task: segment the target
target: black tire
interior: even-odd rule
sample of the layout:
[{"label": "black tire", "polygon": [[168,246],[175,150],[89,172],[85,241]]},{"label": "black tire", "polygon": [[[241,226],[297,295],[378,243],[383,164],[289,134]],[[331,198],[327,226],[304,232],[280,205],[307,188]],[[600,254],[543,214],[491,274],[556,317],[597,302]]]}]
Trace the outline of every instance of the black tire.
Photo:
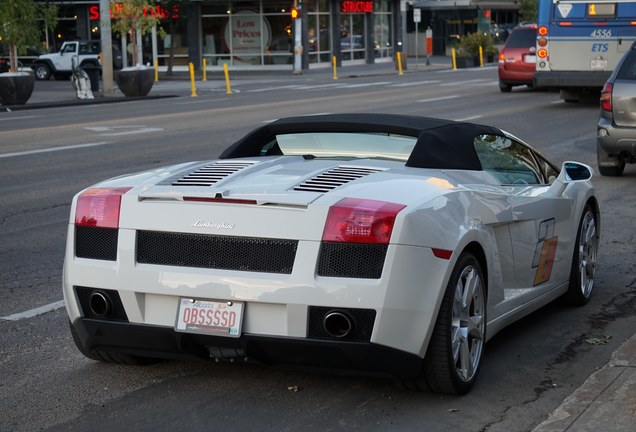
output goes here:
[{"label": "black tire", "polygon": [[[427,388],[436,393],[457,394],[465,394],[472,388],[479,372],[486,333],[486,288],[482,270],[478,260],[470,253],[462,253],[451,275],[438,315],[423,363],[423,369],[420,377],[402,380],[402,386],[408,389],[423,391]],[[456,293],[462,294],[456,297]]]},{"label": "black tire", "polygon": [[604,176],[618,177],[622,175],[624,171],[625,165],[624,161],[617,166],[607,167],[609,166],[598,166],[600,174]]},{"label": "black tire", "polygon": [[592,207],[588,204],[584,208],[580,221],[577,233],[573,254],[569,286],[566,298],[568,303],[575,306],[581,306],[588,303],[592,295],[596,265],[598,242],[598,233],[596,221],[596,214]]},{"label": "black tire", "polygon": [[45,63],[39,63],[34,66],[34,73],[37,80],[48,80],[51,76],[51,70],[49,66]]},{"label": "black tire", "polygon": [[79,351],[86,357],[92,360],[110,363],[128,365],[145,365],[155,363],[159,361],[158,359],[151,358],[132,355],[124,353],[91,349],[92,350],[87,350],[81,343],[75,327],[72,323],[69,323],[71,333],[74,342]]},{"label": "black tire", "polygon": [[504,93],[508,93],[511,92],[512,88],[513,87],[509,84],[499,82],[499,87],[500,91]]}]

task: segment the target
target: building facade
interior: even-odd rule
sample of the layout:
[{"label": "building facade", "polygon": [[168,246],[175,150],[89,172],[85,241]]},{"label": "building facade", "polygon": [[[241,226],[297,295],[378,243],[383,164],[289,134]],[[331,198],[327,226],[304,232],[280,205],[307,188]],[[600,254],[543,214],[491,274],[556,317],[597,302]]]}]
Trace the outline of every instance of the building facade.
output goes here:
[{"label": "building facade", "polygon": [[[434,35],[433,54],[444,54],[447,43],[454,38],[473,31],[487,29],[499,22],[514,21],[517,7],[513,0],[492,0],[487,3],[483,0],[424,0],[409,2],[402,0],[192,0],[180,2],[157,1],[156,13],[162,17],[162,27],[168,36],[153,41],[150,35],[144,36],[144,62],[153,62],[153,51],[160,66],[194,64],[197,69],[204,63],[212,69],[226,64],[236,68],[287,68],[300,64],[303,70],[313,64],[330,63],[335,59],[337,63],[356,61],[370,63],[393,60],[396,52],[413,45],[414,37],[424,37],[424,29],[431,27]],[[56,30],[43,36],[43,50],[56,51],[65,40],[100,38],[99,0],[40,0],[58,5],[58,24]],[[413,23],[413,8],[421,8],[421,23]],[[295,7],[299,13],[297,18],[292,18],[291,12]],[[118,35],[113,34],[115,44],[119,43]],[[405,54],[414,55],[412,47]],[[298,37],[294,26],[300,26]]]}]

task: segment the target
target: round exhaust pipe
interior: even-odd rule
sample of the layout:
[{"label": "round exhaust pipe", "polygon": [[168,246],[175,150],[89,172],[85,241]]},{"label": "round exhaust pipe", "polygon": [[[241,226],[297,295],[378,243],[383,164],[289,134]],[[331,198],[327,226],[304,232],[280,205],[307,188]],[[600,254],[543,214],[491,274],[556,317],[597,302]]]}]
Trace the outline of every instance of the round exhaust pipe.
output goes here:
[{"label": "round exhaust pipe", "polygon": [[325,330],[331,337],[338,338],[345,338],[353,332],[355,327],[354,322],[350,315],[345,312],[336,310],[332,310],[326,314],[323,320],[323,325]]},{"label": "round exhaust pipe", "polygon": [[104,317],[110,314],[112,308],[111,301],[109,297],[106,293],[99,291],[94,291],[90,296],[89,300],[89,304],[90,310],[92,314],[98,317]]}]

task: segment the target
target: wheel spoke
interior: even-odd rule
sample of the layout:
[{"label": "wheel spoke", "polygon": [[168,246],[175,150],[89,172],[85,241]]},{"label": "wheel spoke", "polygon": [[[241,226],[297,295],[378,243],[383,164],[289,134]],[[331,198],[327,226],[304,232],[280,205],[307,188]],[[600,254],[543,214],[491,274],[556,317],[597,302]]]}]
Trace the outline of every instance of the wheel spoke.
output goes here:
[{"label": "wheel spoke", "polygon": [[455,289],[453,303],[453,311],[451,329],[451,342],[453,359],[459,376],[465,381],[472,379],[479,363],[483,344],[485,323],[484,316],[484,305],[482,281],[478,272],[474,267],[470,266],[465,268],[458,279]]}]

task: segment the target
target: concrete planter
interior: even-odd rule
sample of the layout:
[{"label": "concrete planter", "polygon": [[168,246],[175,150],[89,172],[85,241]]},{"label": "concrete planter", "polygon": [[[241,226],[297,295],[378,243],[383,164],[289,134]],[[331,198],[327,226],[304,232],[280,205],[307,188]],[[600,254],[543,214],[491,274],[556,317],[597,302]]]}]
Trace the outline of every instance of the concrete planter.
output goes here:
[{"label": "concrete planter", "polygon": [[11,73],[4,73],[0,74],[0,103],[7,106],[14,105],[22,105],[26,103],[30,97],[33,91],[35,82],[35,76],[32,71],[21,71],[23,72]]},{"label": "concrete planter", "polygon": [[115,80],[120,91],[127,97],[142,97],[148,95],[154,83],[154,69],[150,68],[141,67],[139,68],[127,68],[115,72]]}]

